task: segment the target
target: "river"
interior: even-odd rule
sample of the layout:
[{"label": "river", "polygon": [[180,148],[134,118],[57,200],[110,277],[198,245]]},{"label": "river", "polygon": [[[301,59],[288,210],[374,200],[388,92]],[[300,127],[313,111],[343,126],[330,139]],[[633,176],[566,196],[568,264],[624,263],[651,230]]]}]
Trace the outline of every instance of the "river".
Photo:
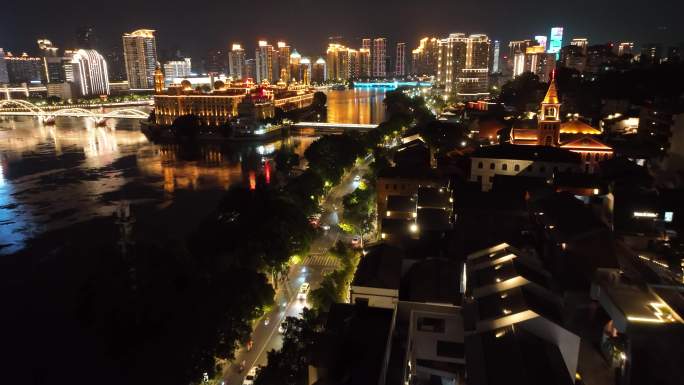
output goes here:
[{"label": "river", "polygon": [[[140,132],[137,120],[110,119],[105,127],[98,127],[88,120],[79,118],[59,118],[55,125],[48,126],[31,117],[0,118],[0,254],[13,254],[31,247],[45,252],[67,243],[96,242],[99,237],[106,238],[115,237],[117,230],[111,217],[120,201],[129,201],[136,221],[135,232],[153,236],[177,237],[186,235],[218,204],[224,191],[236,183],[270,182],[272,163],[270,156],[276,149],[286,145],[301,155],[314,138],[296,137],[264,145],[207,146],[193,150],[151,144]],[[340,123],[380,123],[384,117],[384,90],[365,90],[328,91],[328,121]]]}]

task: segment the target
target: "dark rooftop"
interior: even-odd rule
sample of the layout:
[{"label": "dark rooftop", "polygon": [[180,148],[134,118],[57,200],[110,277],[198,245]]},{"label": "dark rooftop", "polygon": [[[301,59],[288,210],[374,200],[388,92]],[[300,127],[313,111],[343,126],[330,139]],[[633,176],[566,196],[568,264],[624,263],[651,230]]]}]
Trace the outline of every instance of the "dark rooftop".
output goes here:
[{"label": "dark rooftop", "polygon": [[460,290],[460,285],[462,270],[462,264],[451,261],[437,258],[417,262],[409,269],[404,278],[400,295],[400,299],[417,302],[446,303],[460,305],[462,300]]},{"label": "dark rooftop", "polygon": [[466,361],[469,385],[500,385],[516,384],[539,385],[572,385],[574,381],[569,374],[560,351],[557,346],[534,335],[519,327],[510,327],[500,330],[473,334],[467,337],[465,341]]},{"label": "dark rooftop", "polygon": [[450,202],[451,194],[448,190],[443,188],[425,187],[420,187],[417,192],[417,207],[422,208],[452,208],[452,203]]},{"label": "dark rooftop", "polygon": [[387,210],[395,212],[414,212],[416,208],[416,204],[411,196],[397,195],[391,195],[387,197]]},{"label": "dark rooftop", "polygon": [[425,180],[446,185],[446,178],[442,178],[435,169],[428,167],[404,166],[397,165],[397,166],[382,169],[378,174],[378,178],[403,178],[410,179]]},{"label": "dark rooftop", "polygon": [[579,154],[563,149],[549,146],[527,145],[522,145],[502,144],[482,147],[473,152],[471,158],[515,159],[518,160],[543,161],[569,163],[580,163],[581,159]]},{"label": "dark rooftop", "polygon": [[400,285],[402,258],[402,251],[395,247],[382,243],[367,249],[367,253],[360,261],[353,279],[352,286],[359,286],[392,289],[398,290]]},{"label": "dark rooftop", "polygon": [[449,212],[445,210],[436,208],[422,208],[417,210],[417,222],[420,232],[439,231],[446,231],[452,229]]},{"label": "dark rooftop", "polygon": [[[348,384],[352,385],[361,384],[375,385],[380,383],[385,372],[384,363],[385,355],[392,327],[393,310],[366,306],[340,303],[334,303],[330,309],[327,320],[324,334],[328,338],[321,338],[316,344],[327,344],[335,353],[331,360],[324,362],[317,362],[318,366],[328,369],[326,377],[319,379],[320,383]],[[322,350],[326,350],[327,346],[318,346]]]}]

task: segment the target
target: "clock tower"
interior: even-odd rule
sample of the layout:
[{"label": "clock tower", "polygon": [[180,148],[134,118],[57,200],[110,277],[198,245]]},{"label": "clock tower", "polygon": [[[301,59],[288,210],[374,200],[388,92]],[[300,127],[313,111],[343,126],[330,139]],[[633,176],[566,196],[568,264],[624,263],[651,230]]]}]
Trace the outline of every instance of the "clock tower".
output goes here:
[{"label": "clock tower", "polygon": [[549,87],[544,99],[541,104],[541,110],[539,114],[538,125],[538,137],[537,144],[540,145],[557,147],[560,143],[560,128],[561,124],[560,117],[560,108],[561,104],[558,97],[555,81],[555,70],[552,74]]}]

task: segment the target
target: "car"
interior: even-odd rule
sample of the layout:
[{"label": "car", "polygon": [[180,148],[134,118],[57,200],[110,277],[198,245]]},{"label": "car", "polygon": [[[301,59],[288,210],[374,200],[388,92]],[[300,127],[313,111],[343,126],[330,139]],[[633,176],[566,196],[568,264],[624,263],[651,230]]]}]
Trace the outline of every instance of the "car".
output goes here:
[{"label": "car", "polygon": [[253,385],[256,376],[257,366],[253,366],[249,371],[244,379],[242,383],[242,385]]},{"label": "car", "polygon": [[330,226],[329,224],[325,224],[320,227],[325,231],[329,231],[330,230]]},{"label": "car", "polygon": [[307,296],[310,289],[310,287],[309,283],[305,282],[300,286],[300,288],[298,294],[298,299],[306,299]]},{"label": "car", "polygon": [[356,175],[354,178],[355,183],[356,182],[360,182],[361,181],[361,177],[360,175]]},{"label": "car", "polygon": [[283,335],[286,329],[286,322],[282,322],[279,326],[278,328],[278,332]]}]

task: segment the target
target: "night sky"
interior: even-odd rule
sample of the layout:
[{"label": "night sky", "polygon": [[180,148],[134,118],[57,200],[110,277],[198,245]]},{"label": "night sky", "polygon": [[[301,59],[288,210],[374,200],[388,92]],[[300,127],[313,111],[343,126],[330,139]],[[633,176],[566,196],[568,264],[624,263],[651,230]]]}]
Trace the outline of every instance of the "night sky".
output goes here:
[{"label": "night sky", "polygon": [[684,0],[593,0],[553,1],[529,0],[525,1],[487,0],[471,1],[449,0],[316,0],[225,0],[221,1],[163,0],[114,0],[106,1],[84,0],[5,0],[1,6],[0,47],[17,52],[35,50],[35,38],[46,36],[61,48],[73,46],[76,27],[84,25],[94,25],[103,50],[120,41],[122,33],[141,28],[156,28],[159,49],[180,49],[184,54],[201,58],[207,49],[226,47],[233,41],[243,42],[252,54],[257,39],[286,40],[304,55],[314,56],[324,52],[327,37],[341,35],[356,46],[356,39],[366,36],[384,36],[393,41],[407,41],[412,49],[420,36],[427,35],[445,36],[450,32],[486,33],[493,39],[505,41],[529,37],[536,34],[549,34],[550,26],[565,26],[565,42],[574,37],[588,37],[591,43],[624,40],[634,41],[638,44],[654,41],[670,44],[684,41]]}]

